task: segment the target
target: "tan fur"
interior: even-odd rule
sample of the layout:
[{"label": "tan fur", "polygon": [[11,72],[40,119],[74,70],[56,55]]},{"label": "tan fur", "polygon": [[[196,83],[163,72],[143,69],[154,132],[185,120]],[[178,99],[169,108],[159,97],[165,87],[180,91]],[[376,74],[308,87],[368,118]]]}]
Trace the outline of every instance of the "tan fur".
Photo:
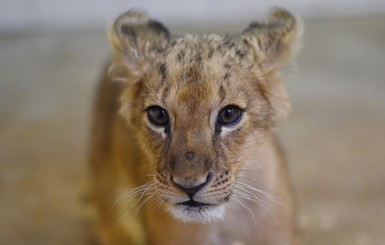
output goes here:
[{"label": "tan fur", "polygon": [[[105,244],[160,244],[164,245],[189,244],[251,244],[295,244],[295,226],[292,197],[284,162],[270,130],[287,115],[289,104],[286,93],[277,73],[291,55],[300,30],[297,20],[287,11],[279,9],[274,11],[265,23],[252,23],[242,34],[224,37],[215,34],[205,35],[188,35],[173,39],[160,23],[148,19],[143,13],[130,11],[117,19],[109,34],[115,53],[114,59],[106,76],[100,85],[95,108],[90,155],[93,183],[102,239]],[[214,208],[206,212],[202,209],[186,209],[179,213],[175,211],[178,203],[188,201],[188,196],[173,183],[195,184],[207,180],[209,184],[194,195],[194,201],[212,204]],[[227,105],[235,105],[245,110],[241,119],[235,126],[218,127],[218,112]],[[146,109],[155,105],[165,108],[169,116],[169,128],[154,127],[147,118]],[[193,152],[192,157],[187,157],[187,152]],[[113,84],[112,79],[123,82]]]}]

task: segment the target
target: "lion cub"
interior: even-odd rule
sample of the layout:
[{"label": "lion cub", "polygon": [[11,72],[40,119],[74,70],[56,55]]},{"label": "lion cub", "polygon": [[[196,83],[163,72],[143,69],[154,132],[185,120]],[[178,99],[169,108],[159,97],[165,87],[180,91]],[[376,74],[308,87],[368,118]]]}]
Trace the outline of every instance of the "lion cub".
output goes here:
[{"label": "lion cub", "polygon": [[90,156],[95,197],[99,220],[101,238],[104,244],[213,245],[294,244],[295,234],[292,196],[285,166],[271,131],[275,124],[286,117],[289,107],[288,98],[277,73],[291,56],[300,30],[298,22],[289,12],[277,8],[264,23],[254,22],[239,35],[223,36],[213,34],[172,37],[163,25],[140,12],[130,11],[120,16],[111,29],[109,37],[115,52],[109,71],[99,88],[94,115]]}]

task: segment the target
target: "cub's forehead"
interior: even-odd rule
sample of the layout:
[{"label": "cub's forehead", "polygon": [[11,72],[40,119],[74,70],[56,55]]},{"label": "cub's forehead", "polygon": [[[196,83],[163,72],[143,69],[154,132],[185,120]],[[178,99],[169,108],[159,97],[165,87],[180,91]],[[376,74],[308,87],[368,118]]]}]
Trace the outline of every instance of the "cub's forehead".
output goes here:
[{"label": "cub's forehead", "polygon": [[174,40],[163,56],[157,60],[157,68],[152,71],[158,75],[150,82],[154,82],[158,84],[155,89],[160,92],[158,100],[162,99],[164,103],[176,105],[179,107],[187,106],[185,107],[193,108],[203,104],[217,106],[227,99],[230,102],[236,104],[246,104],[240,100],[245,97],[240,95],[244,89],[248,79],[246,79],[247,70],[249,66],[247,61],[250,59],[251,53],[240,40],[233,37],[225,37],[214,34],[209,35],[188,35]]},{"label": "cub's forehead", "polygon": [[165,51],[163,56],[157,61],[158,65],[158,72],[162,79],[170,82],[187,83],[185,85],[195,82],[202,83],[210,82],[209,86],[229,80],[233,76],[237,76],[237,73],[245,73],[250,66],[250,60],[254,57],[250,49],[244,44],[243,40],[238,37],[225,37],[214,34],[209,35],[189,35],[173,40],[170,44],[169,48]]},{"label": "cub's forehead", "polygon": [[171,45],[167,53],[167,62],[171,64],[175,63],[175,65],[181,64],[184,65],[190,65],[202,63],[207,64],[218,62],[224,63],[224,62],[236,64],[247,58],[248,50],[239,38],[231,37],[225,37],[215,34],[211,34],[207,35],[188,35],[174,40]]},{"label": "cub's forehead", "polygon": [[183,37],[176,39],[170,46],[169,52],[167,57],[169,62],[174,62],[183,64],[188,63],[192,63],[206,61],[206,62],[213,58],[214,54],[217,55],[219,54],[219,50],[223,44],[225,38],[221,36],[214,34],[209,35],[187,35]]}]

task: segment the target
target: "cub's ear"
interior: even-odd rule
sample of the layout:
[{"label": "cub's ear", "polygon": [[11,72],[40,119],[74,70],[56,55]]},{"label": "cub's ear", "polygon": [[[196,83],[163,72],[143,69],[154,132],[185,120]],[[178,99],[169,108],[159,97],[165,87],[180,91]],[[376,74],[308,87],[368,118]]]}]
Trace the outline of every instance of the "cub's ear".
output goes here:
[{"label": "cub's ear", "polygon": [[246,44],[253,50],[255,57],[255,61],[260,68],[262,72],[266,73],[276,69],[282,67],[292,55],[296,52],[299,47],[299,40],[302,34],[302,23],[289,12],[283,9],[274,9],[265,23],[258,22],[254,22],[242,33],[241,37],[243,37]]},{"label": "cub's ear", "polygon": [[129,80],[134,82],[139,80],[143,74],[151,68],[151,60],[162,52],[167,48],[170,35],[167,29],[159,22],[148,18],[145,13],[136,11],[128,11],[117,18],[109,32],[109,36],[110,42],[115,52],[114,56],[114,60],[110,68],[109,73],[113,80],[127,81]]}]

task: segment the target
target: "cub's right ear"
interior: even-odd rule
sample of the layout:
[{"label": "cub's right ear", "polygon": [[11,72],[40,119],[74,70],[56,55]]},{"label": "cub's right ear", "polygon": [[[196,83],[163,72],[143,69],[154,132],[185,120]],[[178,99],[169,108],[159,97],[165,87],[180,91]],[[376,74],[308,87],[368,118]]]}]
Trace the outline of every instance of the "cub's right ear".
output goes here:
[{"label": "cub's right ear", "polygon": [[148,18],[145,13],[136,11],[128,11],[117,18],[109,32],[109,36],[110,42],[115,52],[113,62],[110,68],[109,73],[113,80],[120,81],[128,81],[135,82],[139,80],[143,74],[151,68],[151,60],[156,56],[162,53],[167,48],[170,35],[167,29],[159,22]]},{"label": "cub's right ear", "polygon": [[303,26],[301,21],[289,12],[283,9],[277,8],[270,15],[266,22],[254,22],[244,31],[242,35],[245,39],[246,44],[253,50],[255,55],[257,64],[263,73],[267,73],[273,70],[275,70],[283,66],[291,56],[295,54],[301,43],[300,41],[303,30]]}]

